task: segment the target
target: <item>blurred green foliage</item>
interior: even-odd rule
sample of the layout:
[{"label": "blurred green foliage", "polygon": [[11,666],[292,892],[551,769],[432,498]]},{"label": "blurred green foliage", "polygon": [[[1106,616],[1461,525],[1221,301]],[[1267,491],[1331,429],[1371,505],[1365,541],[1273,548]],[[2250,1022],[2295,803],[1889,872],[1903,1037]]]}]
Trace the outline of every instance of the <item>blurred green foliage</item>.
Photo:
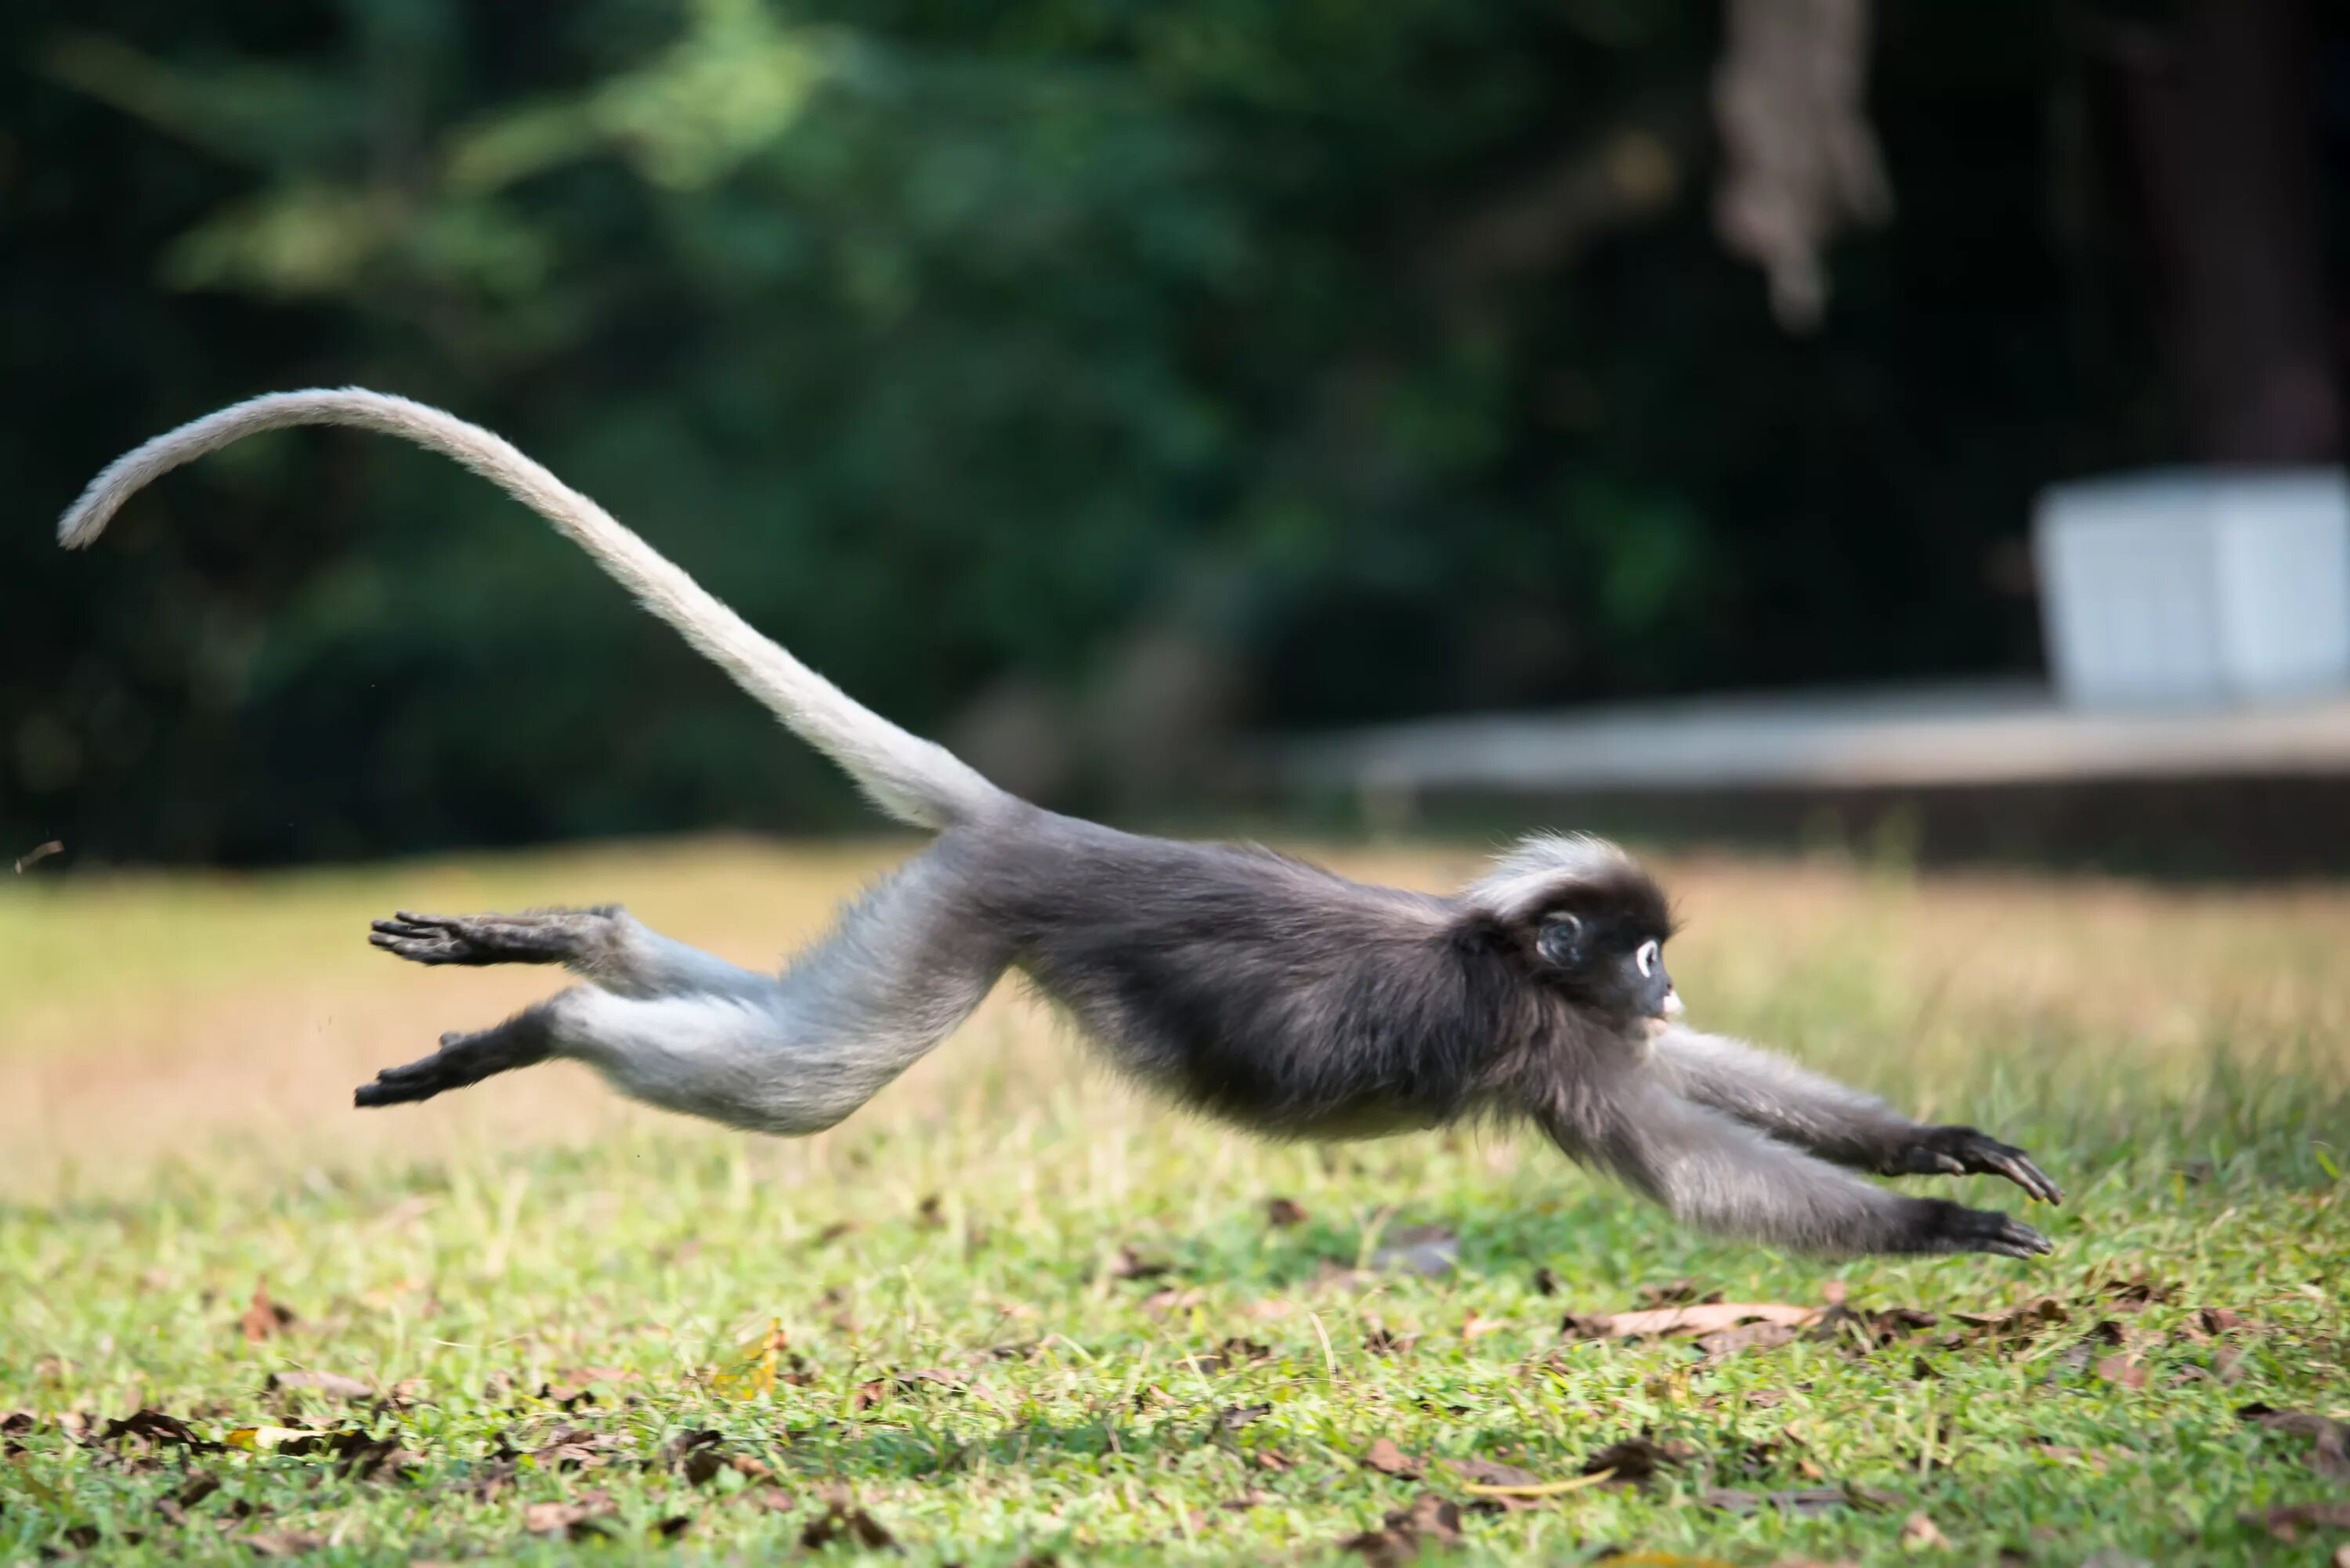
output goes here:
[{"label": "blurred green foliage", "polygon": [[[695,826],[814,826],[850,817],[848,793],[512,502],[442,462],[345,433],[273,436],[213,458],[150,493],[90,559],[58,557],[46,523],[105,460],[167,425],[258,390],[348,381],[411,393],[494,426],[588,492],[861,698],[933,733],[1003,681],[1078,691],[1139,625],[1174,625],[1239,672],[1251,722],[1288,727],[1467,706],[2017,667],[2034,658],[2029,602],[1997,593],[1985,564],[2054,473],[2147,444],[2134,350],[2088,343],[2048,223],[2050,105],[2064,69],[2046,6],[1886,7],[1874,108],[1902,209],[1893,228],[1839,246],[1827,330],[1795,341],[1771,323],[1762,280],[1713,240],[1705,96],[1719,21],[1707,0],[1152,0],[594,1],[468,7],[451,0],[19,0],[0,21],[0,282],[10,319],[0,474],[20,514],[0,541],[0,828],[109,857],[278,859]],[[1486,265],[1476,236],[1577,159],[1600,170],[1601,211],[1538,265]]]}]

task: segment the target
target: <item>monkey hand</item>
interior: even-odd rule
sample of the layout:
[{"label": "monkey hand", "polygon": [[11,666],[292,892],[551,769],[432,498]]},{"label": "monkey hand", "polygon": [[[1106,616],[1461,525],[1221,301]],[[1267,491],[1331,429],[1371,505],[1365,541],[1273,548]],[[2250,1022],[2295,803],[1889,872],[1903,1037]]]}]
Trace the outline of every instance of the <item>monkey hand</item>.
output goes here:
[{"label": "monkey hand", "polygon": [[1898,1251],[1929,1253],[1986,1252],[2025,1260],[2053,1251],[2052,1242],[2035,1229],[1998,1211],[1972,1210],[1950,1200],[1919,1199],[1908,1211],[1907,1233]]},{"label": "monkey hand", "polygon": [[2063,1191],[2022,1150],[1992,1138],[1971,1127],[1950,1126],[1920,1128],[1910,1141],[1898,1147],[1877,1173],[1883,1175],[1997,1174],[2015,1183],[2033,1199],[2055,1205],[2063,1202]]}]

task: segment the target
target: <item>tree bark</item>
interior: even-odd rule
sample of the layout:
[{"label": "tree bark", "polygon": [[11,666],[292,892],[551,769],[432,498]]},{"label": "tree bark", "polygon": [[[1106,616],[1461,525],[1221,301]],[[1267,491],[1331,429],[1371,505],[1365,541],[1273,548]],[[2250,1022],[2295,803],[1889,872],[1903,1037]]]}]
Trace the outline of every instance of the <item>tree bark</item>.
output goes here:
[{"label": "tree bark", "polygon": [[2152,236],[2163,283],[2166,345],[2190,456],[2215,463],[2291,464],[2334,461],[2343,452],[2343,413],[2323,271],[2317,124],[2308,73],[2313,32],[2305,0],[2185,0],[2171,30],[2121,55]]}]

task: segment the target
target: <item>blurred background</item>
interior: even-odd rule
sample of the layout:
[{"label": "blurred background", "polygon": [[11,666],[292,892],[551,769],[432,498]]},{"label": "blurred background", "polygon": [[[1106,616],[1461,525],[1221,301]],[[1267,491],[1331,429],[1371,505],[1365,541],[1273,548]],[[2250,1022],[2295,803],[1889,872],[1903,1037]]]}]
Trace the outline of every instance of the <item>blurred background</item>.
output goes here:
[{"label": "blurred background", "polygon": [[7,317],[0,448],[0,849],[61,841],[69,863],[274,864],[699,828],[816,834],[867,821],[846,785],[514,503],[447,462],[347,431],[273,436],[214,457],[148,492],[88,557],[58,554],[50,522],[104,462],[170,425],[261,390],[356,382],[437,402],[513,438],[857,695],[1041,800],[1129,822],[1253,821],[1377,833],[1543,815],[1624,831],[2162,869],[2293,872],[2350,866],[2350,513],[2340,483],[2350,305],[2350,11],[2312,0],[1397,0],[1371,6],[1270,0],[582,0],[472,6],[447,0],[16,0],[0,17],[0,290]]}]

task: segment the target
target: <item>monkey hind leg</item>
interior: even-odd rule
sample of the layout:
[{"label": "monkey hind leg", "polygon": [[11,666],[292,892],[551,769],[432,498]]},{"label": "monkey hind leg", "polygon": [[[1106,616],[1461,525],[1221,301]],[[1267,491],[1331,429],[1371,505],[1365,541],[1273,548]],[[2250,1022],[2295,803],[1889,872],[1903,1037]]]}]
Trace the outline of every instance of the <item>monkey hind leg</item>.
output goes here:
[{"label": "monkey hind leg", "polygon": [[542,1003],[484,1031],[442,1034],[438,1051],[416,1061],[380,1071],[374,1082],[358,1087],[353,1103],[361,1108],[420,1102],[447,1091],[465,1087],[495,1075],[545,1061],[553,1054],[554,1035],[548,1006]]}]

